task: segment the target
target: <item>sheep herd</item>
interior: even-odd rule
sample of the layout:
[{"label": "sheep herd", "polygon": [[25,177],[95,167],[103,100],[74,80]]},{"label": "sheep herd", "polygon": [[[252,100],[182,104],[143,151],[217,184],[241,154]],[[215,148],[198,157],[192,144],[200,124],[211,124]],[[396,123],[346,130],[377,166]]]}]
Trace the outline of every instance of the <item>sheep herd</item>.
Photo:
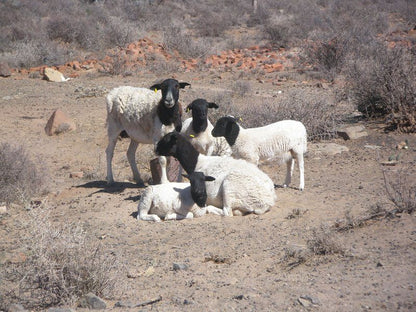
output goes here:
[{"label": "sheep herd", "polygon": [[[167,79],[148,88],[119,87],[110,91],[106,98],[107,106],[107,123],[108,145],[106,149],[107,165],[107,183],[113,183],[112,160],[114,151],[119,135],[124,131],[130,138],[130,144],[126,154],[136,183],[144,185],[136,165],[135,154],[139,144],[153,144],[161,167],[161,184],[148,186],[142,194],[138,207],[137,219],[148,221],[175,220],[202,216],[207,213],[228,216],[244,215],[249,213],[262,214],[269,210],[275,205],[276,195],[273,182],[268,175],[258,168],[259,161],[276,158],[286,163],[287,170],[284,187],[289,186],[293,172],[295,159],[297,161],[300,175],[299,189],[304,190],[304,154],[307,148],[307,134],[304,125],[300,121],[288,120],[281,121],[257,128],[243,128],[233,116],[221,117],[213,127],[208,118],[209,109],[218,109],[218,105],[203,99],[196,99],[186,107],[187,111],[192,110],[192,117],[182,122],[182,108],[179,102],[179,90],[191,84],[173,79]],[[167,156],[174,156],[186,172],[190,183],[169,182],[166,173]]]}]

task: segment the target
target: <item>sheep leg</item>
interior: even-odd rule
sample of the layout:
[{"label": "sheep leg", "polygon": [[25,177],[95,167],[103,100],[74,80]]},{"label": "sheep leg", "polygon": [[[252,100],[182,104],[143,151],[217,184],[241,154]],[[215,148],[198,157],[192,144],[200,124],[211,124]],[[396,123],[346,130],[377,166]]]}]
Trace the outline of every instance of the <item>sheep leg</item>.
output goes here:
[{"label": "sheep leg", "polygon": [[130,144],[128,148],[127,155],[128,161],[130,165],[131,169],[133,173],[133,177],[136,182],[136,183],[141,184],[143,183],[138,170],[135,158],[136,151],[138,147],[139,143],[131,139]]},{"label": "sheep leg", "polygon": [[292,176],[294,169],[294,159],[292,156],[286,163],[287,169],[285,181],[283,185],[284,188],[288,187],[290,185]]},{"label": "sheep leg", "polygon": [[168,183],[169,183],[169,181],[167,177],[167,158],[164,156],[159,156],[159,158],[158,158],[161,169],[161,184]]},{"label": "sheep leg", "polygon": [[108,144],[106,150],[107,171],[107,175],[106,179],[108,184],[110,184],[114,182],[113,174],[112,169],[112,161],[114,153],[114,151],[117,141],[118,136],[120,132],[116,132],[108,131]]},{"label": "sheep leg", "polygon": [[158,215],[152,214],[142,213],[144,214],[139,214],[137,218],[138,220],[149,221],[157,222],[161,222],[161,220]]},{"label": "sheep leg", "polygon": [[164,221],[172,220],[176,220],[191,219],[193,218],[193,213],[191,212],[189,212],[185,215],[183,215],[175,213],[170,213],[165,216]]},{"label": "sheep leg", "polygon": [[214,206],[208,205],[210,206],[203,207],[206,209],[206,213],[210,214],[219,215],[224,215],[224,214],[223,210]]},{"label": "sheep leg", "polygon": [[304,161],[303,154],[298,154],[297,156],[298,166],[300,174],[300,181],[299,188],[302,192],[304,189]]}]

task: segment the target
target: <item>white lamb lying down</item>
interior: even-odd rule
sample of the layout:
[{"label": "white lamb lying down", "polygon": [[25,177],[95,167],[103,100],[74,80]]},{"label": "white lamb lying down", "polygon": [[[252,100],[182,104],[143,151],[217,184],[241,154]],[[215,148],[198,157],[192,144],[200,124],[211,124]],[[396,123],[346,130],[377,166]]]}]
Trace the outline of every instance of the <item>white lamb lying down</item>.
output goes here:
[{"label": "white lamb lying down", "polygon": [[201,153],[209,156],[214,155],[220,156],[224,155],[231,156],[231,148],[223,137],[214,138],[211,133],[213,126],[208,118],[208,109],[213,108],[218,109],[218,105],[212,102],[208,102],[204,99],[196,99],[186,107],[186,111],[192,110],[192,117],[187,119],[183,123],[181,132],[188,141]]},{"label": "white lamb lying down", "polygon": [[207,200],[207,204],[223,209],[225,215],[229,216],[247,214],[249,213],[262,214],[271,209],[275,205],[276,196],[273,183],[270,178],[255,165],[244,160],[240,160],[227,156],[208,156],[201,154],[180,134],[176,132],[172,132],[165,135],[157,144],[156,154],[166,156],[175,156],[188,174],[197,171],[203,172],[206,175],[215,176],[215,181],[206,184]]},{"label": "white lamb lying down", "polygon": [[148,186],[142,195],[138,208],[138,212],[137,219],[140,220],[160,222],[163,217],[165,221],[170,220],[190,219],[194,217],[200,217],[208,213],[219,215],[223,215],[223,210],[213,206],[206,206],[207,195],[206,190],[205,181],[213,181],[216,179],[210,176],[206,176],[201,172],[193,172],[191,175],[183,175],[190,180],[190,183],[171,183]]},{"label": "white lamb lying down", "polygon": [[237,121],[235,117],[227,116],[219,119],[216,123],[212,132],[213,137],[225,137],[228,143],[231,147],[233,157],[244,159],[257,165],[260,160],[266,160],[276,158],[283,159],[287,167],[287,171],[285,181],[283,186],[286,187],[290,184],[294,168],[294,160],[297,159],[300,175],[300,180],[299,189],[304,190],[304,154],[307,150],[307,134],[305,126],[300,121],[288,120],[284,120],[261,127],[244,129]]}]

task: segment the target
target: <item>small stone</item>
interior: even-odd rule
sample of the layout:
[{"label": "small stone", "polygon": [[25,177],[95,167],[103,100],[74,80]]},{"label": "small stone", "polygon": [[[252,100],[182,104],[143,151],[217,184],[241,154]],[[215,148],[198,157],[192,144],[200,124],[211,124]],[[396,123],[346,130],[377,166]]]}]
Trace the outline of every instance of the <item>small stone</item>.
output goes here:
[{"label": "small stone", "polygon": [[139,303],[135,303],[137,304],[130,302],[132,301],[128,301],[122,300],[124,301],[119,301],[115,303],[114,307],[117,308],[133,308],[139,305]]},{"label": "small stone", "polygon": [[29,311],[25,309],[22,304],[18,303],[15,304],[11,304],[8,309],[7,311],[10,312],[24,312]]},{"label": "small stone", "polygon": [[2,214],[6,214],[7,212],[7,206],[0,206],[0,216]]},{"label": "small stone", "polygon": [[83,178],[84,174],[82,171],[78,171],[80,172],[74,172],[70,173],[70,178]]},{"label": "small stone", "polygon": [[46,312],[77,312],[73,309],[69,308],[56,307],[53,307],[48,309],[47,308]]},{"label": "small stone", "polygon": [[176,271],[183,270],[187,270],[188,268],[189,267],[185,264],[175,263],[173,263],[173,270]]},{"label": "small stone", "polygon": [[91,293],[89,293],[79,299],[79,303],[78,306],[82,308],[95,309],[106,309],[107,305],[106,304],[102,299],[95,295]]},{"label": "small stone", "polygon": [[404,141],[401,142],[396,145],[396,149],[408,149],[408,146],[406,142]]}]

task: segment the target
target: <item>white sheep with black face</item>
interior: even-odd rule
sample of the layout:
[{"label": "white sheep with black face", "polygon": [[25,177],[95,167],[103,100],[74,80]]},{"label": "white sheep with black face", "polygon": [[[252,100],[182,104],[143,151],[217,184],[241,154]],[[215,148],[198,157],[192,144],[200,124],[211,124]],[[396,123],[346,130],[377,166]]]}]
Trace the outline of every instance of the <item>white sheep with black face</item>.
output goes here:
[{"label": "white sheep with black face", "polygon": [[266,160],[276,158],[283,160],[286,164],[287,168],[286,177],[283,186],[286,187],[290,185],[294,167],[294,160],[297,159],[300,175],[299,189],[304,190],[304,154],[307,150],[307,134],[305,126],[300,121],[289,120],[285,120],[270,124],[266,126],[255,128],[243,128],[237,121],[237,119],[231,116],[227,116],[219,119],[216,123],[212,132],[213,137],[224,137],[230,146],[232,151],[232,157],[243,159],[258,165],[261,160]]},{"label": "white sheep with black face", "polygon": [[147,187],[141,197],[138,207],[138,211],[137,220],[160,222],[162,217],[165,220],[173,220],[190,219],[194,217],[200,217],[208,213],[219,215],[223,215],[223,210],[213,206],[206,206],[207,195],[206,190],[206,183],[210,183],[216,179],[210,176],[206,176],[201,172],[194,172],[189,175],[183,175],[190,180],[190,183],[171,183],[155,185]]},{"label": "white sheep with black face", "polygon": [[237,215],[241,215],[249,213],[262,214],[271,209],[275,205],[276,196],[273,183],[270,178],[255,165],[244,160],[240,160],[227,156],[208,156],[201,154],[180,134],[176,132],[171,132],[164,136],[157,144],[156,154],[166,156],[175,156],[188,174],[197,171],[203,172],[205,175],[214,176],[216,180],[206,185],[207,199],[207,204],[223,209],[224,215],[228,216]]},{"label": "white sheep with black face", "polygon": [[[125,131],[131,140],[127,153],[128,160],[133,173],[134,180],[139,184],[143,184],[135,160],[135,154],[139,144],[156,144],[159,139],[165,134],[175,130],[180,132],[182,125],[181,116],[182,110],[179,103],[179,90],[191,84],[184,82],[179,82],[175,79],[166,79],[161,83],[151,86],[150,89],[127,86],[118,87],[110,91],[106,98],[107,106],[107,122],[108,144],[106,149],[107,165],[107,183],[113,183],[112,160],[119,134]],[[159,157],[159,161],[162,169],[161,183],[165,183],[169,182],[166,174],[166,157]]]},{"label": "white sheep with black face", "polygon": [[192,117],[184,120],[181,132],[200,153],[210,156],[213,155],[231,155],[231,151],[230,147],[224,138],[221,137],[217,138],[213,137],[211,133],[213,126],[208,117],[208,109],[211,108],[218,109],[218,105],[212,102],[208,102],[204,99],[196,99],[186,107],[186,111],[192,111]]}]

